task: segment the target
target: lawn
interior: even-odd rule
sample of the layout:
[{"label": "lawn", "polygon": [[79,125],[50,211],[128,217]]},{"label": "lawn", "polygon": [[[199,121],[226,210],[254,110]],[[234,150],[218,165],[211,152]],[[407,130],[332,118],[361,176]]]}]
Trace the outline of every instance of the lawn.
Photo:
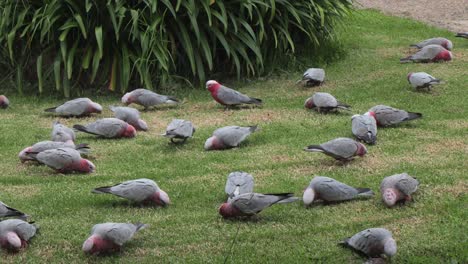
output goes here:
[{"label": "lawn", "polygon": [[[115,263],[222,263],[227,257],[227,263],[362,263],[364,259],[352,251],[336,246],[341,239],[370,227],[384,227],[392,231],[399,247],[394,263],[468,263],[467,242],[467,198],[468,106],[467,87],[468,39],[454,39],[453,33],[410,20],[386,16],[374,11],[358,11],[339,31],[339,38],[347,55],[340,60],[325,66],[328,82],[319,88],[305,89],[293,85],[302,72],[294,72],[258,81],[226,84],[266,102],[263,108],[226,111],[214,102],[206,90],[191,89],[177,93],[185,101],[181,106],[145,112],[141,114],[150,127],[150,131],[139,133],[135,139],[111,140],[97,139],[91,135],[79,134],[77,142],[90,144],[97,171],[90,175],[60,175],[46,167],[20,163],[16,155],[25,147],[49,138],[52,122],[58,118],[43,113],[43,109],[57,105],[61,100],[9,94],[11,108],[0,112],[2,124],[0,128],[0,200],[31,215],[41,229],[28,248],[17,254],[1,253],[2,263]],[[369,187],[378,194],[372,199],[329,205],[319,204],[306,210],[301,203],[273,206],[251,221],[226,221],[219,216],[217,209],[225,199],[224,188],[227,175],[238,169],[254,175],[257,192],[293,192],[299,197],[314,175],[328,176],[357,187]],[[339,137],[351,137],[351,114],[363,113],[376,104],[384,104],[424,114],[423,118],[398,127],[379,130],[377,145],[368,147],[368,155],[343,166],[325,155],[303,152],[303,147]],[[119,254],[103,257],[85,256],[80,249],[94,224],[104,222],[134,222],[138,221],[151,225],[135,236]],[[170,196],[172,203],[168,208],[152,208],[136,207],[114,196],[90,194],[92,188],[143,177],[154,179]],[[400,64],[398,59],[409,53],[408,44],[434,36],[448,37],[454,41],[454,62],[430,64]],[[420,179],[421,184],[411,203],[391,209],[385,208],[380,199],[379,185],[384,176],[405,172]],[[255,125],[262,127],[237,149],[209,152],[203,150],[204,142],[216,128],[227,125]],[[350,113],[322,115],[303,109],[304,100],[315,91],[328,92],[354,107]],[[174,117],[191,120],[197,128],[195,136],[184,145],[169,145],[167,139],[159,136]],[[446,81],[429,93],[412,91],[405,76],[412,71],[425,71]],[[117,97],[92,97],[107,109],[100,117],[112,116],[106,106],[120,103]],[[90,122],[97,117],[83,119],[59,119],[69,126]]]}]

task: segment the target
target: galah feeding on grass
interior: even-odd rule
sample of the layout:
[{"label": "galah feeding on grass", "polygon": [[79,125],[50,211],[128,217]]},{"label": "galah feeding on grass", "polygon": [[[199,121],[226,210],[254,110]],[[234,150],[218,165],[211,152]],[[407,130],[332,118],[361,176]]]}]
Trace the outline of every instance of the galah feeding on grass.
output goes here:
[{"label": "galah feeding on grass", "polygon": [[364,156],[367,152],[366,147],[362,144],[352,139],[348,138],[337,138],[324,143],[317,145],[310,145],[303,150],[310,152],[320,152],[332,157],[338,160],[343,161],[347,161],[351,160],[356,156]]},{"label": "galah feeding on grass", "polygon": [[93,113],[102,113],[102,106],[94,102],[88,98],[79,98],[68,101],[61,105],[56,107],[45,109],[45,112],[51,112],[56,113],[60,116],[69,117],[76,117],[87,116]]},{"label": "galah feeding on grass", "polygon": [[75,132],[71,129],[57,121],[53,122],[53,127],[51,135],[51,139],[52,141],[61,142],[74,142],[76,138]]},{"label": "galah feeding on grass", "polygon": [[296,200],[291,200],[293,193],[271,194],[250,193],[246,193],[234,197],[221,205],[219,209],[219,214],[226,218],[245,216],[251,216],[255,215],[270,206],[284,200],[288,200],[292,202]]},{"label": "galah feeding on grass", "polygon": [[431,45],[439,45],[443,47],[448,50],[452,50],[453,46],[453,43],[449,40],[445,38],[439,37],[435,38],[433,38],[427,39],[415,44],[410,45],[411,47],[415,47],[419,49],[421,49],[426,46]]},{"label": "galah feeding on grass", "polygon": [[107,186],[103,187],[95,188],[92,192],[97,194],[108,193],[139,203],[144,204],[153,204],[161,206],[165,206],[170,204],[170,199],[166,192],[160,189],[157,184],[152,180],[143,178],[141,179],[131,180],[124,182],[111,186]]},{"label": "galah feeding on grass", "polygon": [[304,205],[308,206],[312,204],[316,200],[321,200],[327,202],[335,202],[351,200],[356,198],[363,197],[368,198],[373,196],[375,194],[368,188],[356,188],[349,186],[334,179],[328,177],[320,176],[315,176],[312,180],[309,185],[304,192],[303,197],[303,201]]},{"label": "galah feeding on grass", "polygon": [[419,183],[417,179],[412,177],[406,173],[401,174],[397,174],[384,178],[381,184],[380,189],[384,203],[389,207],[393,206],[399,201],[411,201],[411,194],[417,190]]},{"label": "galah feeding on grass", "polygon": [[433,44],[424,47],[420,50],[416,52],[416,53],[405,58],[400,59],[401,64],[402,63],[411,62],[422,62],[424,63],[429,62],[450,61],[452,58],[452,53],[443,47],[439,45],[435,45]]},{"label": "galah feeding on grass", "polygon": [[147,227],[147,225],[140,223],[133,224],[131,223],[102,223],[94,225],[91,231],[91,236],[83,243],[82,250],[86,253],[93,254],[112,253],[110,252],[120,251],[123,244],[130,240],[134,235],[138,231]]},{"label": "galah feeding on grass", "polygon": [[0,201],[0,218],[9,217],[15,217],[23,219],[27,219],[27,215],[20,211],[7,205]]},{"label": "galah feeding on grass", "polygon": [[442,83],[441,82],[441,80],[434,77],[424,72],[418,72],[414,73],[412,72],[407,75],[408,82],[409,82],[413,88],[420,89],[426,88],[429,89],[434,85]]},{"label": "galah feeding on grass", "polygon": [[181,139],[183,144],[187,139],[192,137],[195,131],[195,127],[193,126],[192,122],[186,120],[178,119],[173,119],[166,129],[166,132],[162,135],[166,137],[170,138],[171,142],[176,143],[175,139]]},{"label": "galah feeding on grass", "polygon": [[302,83],[302,85],[308,87],[321,85],[324,81],[325,77],[325,73],[324,69],[318,68],[308,68],[304,73],[302,79],[297,82],[298,83]]},{"label": "galah feeding on grass", "polygon": [[253,176],[245,172],[237,171],[229,174],[227,180],[225,187],[225,191],[228,196],[228,199],[231,199],[237,196],[247,193],[252,193],[254,188],[254,180]]},{"label": "galah feeding on grass", "polygon": [[0,246],[5,249],[10,250],[17,251],[27,246],[29,240],[36,234],[37,228],[35,225],[19,219],[8,219],[0,222]]},{"label": "galah feeding on grass", "polygon": [[88,144],[83,144],[75,145],[72,141],[66,142],[46,141],[42,141],[33,145],[22,150],[19,154],[19,159],[23,162],[30,160],[35,160],[38,153],[48,150],[52,149],[63,148],[71,148],[77,150],[81,154],[89,154],[89,148]]},{"label": "galah feeding on grass", "polygon": [[211,94],[214,100],[222,105],[226,107],[239,105],[244,104],[249,104],[262,105],[262,100],[257,98],[253,98],[239,92],[230,88],[224,86],[214,80],[210,80],[206,82],[206,87]]},{"label": "galah feeding on grass", "polygon": [[305,108],[310,109],[315,109],[316,111],[325,113],[339,109],[349,110],[350,106],[346,104],[339,102],[335,97],[328,93],[321,92],[317,92],[313,94],[313,96],[308,98],[305,102]]},{"label": "galah feeding on grass", "polygon": [[140,119],[140,113],[137,109],[129,107],[122,107],[110,106],[110,110],[115,113],[114,114],[115,118],[119,119],[126,122],[131,125],[138,130],[147,131],[148,129],[147,123],[144,120]]},{"label": "galah feeding on grass", "polygon": [[468,40],[468,32],[460,32],[456,34],[456,38],[457,37],[467,38]]},{"label": "galah feeding on grass", "polygon": [[124,137],[128,138],[132,138],[136,136],[136,131],[134,127],[126,122],[116,118],[104,118],[88,124],[84,126],[82,125],[75,125],[73,126],[76,130],[91,134],[100,136],[106,138],[122,138]]},{"label": "galah feeding on grass", "polygon": [[344,246],[365,254],[369,257],[379,257],[384,256],[391,257],[395,255],[397,251],[397,247],[396,242],[393,238],[391,232],[386,229],[382,228],[369,228],[358,233],[350,237],[339,243]]},{"label": "galah feeding on grass", "polygon": [[368,110],[366,114],[370,115],[376,119],[377,125],[383,127],[387,126],[396,125],[403,122],[412,120],[422,118],[422,113],[409,112],[384,105],[377,105]]},{"label": "galah feeding on grass", "polygon": [[178,99],[172,96],[161,95],[156,93],[149,90],[140,88],[132,91],[132,92],[127,93],[123,96],[121,100],[123,104],[128,105],[134,103],[142,106],[146,109],[155,106],[163,104],[175,104],[180,103]]},{"label": "galah feeding on grass", "polygon": [[1,109],[5,109],[8,108],[8,107],[10,103],[8,98],[4,95],[0,95],[0,107]]},{"label": "galah feeding on grass", "polygon": [[377,123],[374,117],[372,116],[368,113],[367,113],[363,115],[353,115],[351,119],[352,121],[352,132],[355,137],[359,140],[361,140],[368,144],[375,144],[377,139]]},{"label": "galah feeding on grass", "polygon": [[70,148],[58,148],[56,149],[51,149],[43,151],[39,153],[27,153],[28,156],[31,155],[39,162],[46,165],[51,168],[61,173],[75,172],[92,173],[95,169],[95,165],[90,161],[86,159],[81,158],[80,154],[77,150]]},{"label": "galah feeding on grass", "polygon": [[214,131],[211,137],[207,139],[204,146],[205,150],[219,150],[237,147],[243,141],[252,133],[258,130],[258,126],[239,127],[241,126],[227,126],[225,127],[219,128]]}]

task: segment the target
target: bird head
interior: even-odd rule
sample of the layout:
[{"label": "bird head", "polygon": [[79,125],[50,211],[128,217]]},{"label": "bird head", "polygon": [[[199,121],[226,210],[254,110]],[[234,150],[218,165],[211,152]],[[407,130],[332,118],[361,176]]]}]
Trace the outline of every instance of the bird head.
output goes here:
[{"label": "bird head", "polygon": [[305,101],[304,107],[305,105],[305,108],[310,109],[314,108],[315,106],[314,101],[313,103],[313,98],[311,97],[309,98]]},{"label": "bird head", "polygon": [[152,198],[152,199],[156,205],[162,206],[166,206],[170,204],[170,200],[168,195],[165,191],[161,190],[157,191],[159,192],[155,192]]},{"label": "bird head", "polygon": [[311,205],[314,200],[315,196],[315,192],[310,186],[306,188],[303,194],[303,202],[305,206],[307,206]]},{"label": "bird head", "polygon": [[87,173],[93,173],[95,170],[95,165],[90,161],[86,159],[81,159],[79,166],[77,169],[79,171]]},{"label": "bird head", "polygon": [[206,87],[210,92],[214,92],[215,91],[221,86],[217,81],[213,80],[210,80],[206,82]]},{"label": "bird head", "polygon": [[382,198],[384,203],[389,207],[391,207],[395,205],[399,198],[398,191],[392,188],[386,188],[382,194]]},{"label": "bird head", "polygon": [[124,132],[123,130],[122,135],[123,137],[132,138],[136,136],[136,130],[132,125],[128,124],[127,123],[127,127],[126,125]]}]

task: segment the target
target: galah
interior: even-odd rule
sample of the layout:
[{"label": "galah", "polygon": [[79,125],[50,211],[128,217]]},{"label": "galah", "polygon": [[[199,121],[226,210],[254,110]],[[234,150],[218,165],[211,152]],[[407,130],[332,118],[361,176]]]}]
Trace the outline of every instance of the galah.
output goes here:
[{"label": "galah", "polygon": [[0,218],[9,217],[15,217],[23,219],[27,219],[27,215],[20,211],[7,205],[0,201]]},{"label": "galah", "polygon": [[253,98],[239,92],[235,90],[222,85],[214,80],[210,80],[206,82],[206,87],[215,101],[222,105],[226,107],[239,105],[244,104],[249,104],[262,105],[262,100],[257,98]]},{"label": "galah", "polygon": [[368,188],[356,188],[349,186],[334,179],[328,177],[320,176],[315,176],[312,180],[309,185],[304,192],[303,197],[303,203],[307,206],[311,205],[313,201],[320,200],[327,202],[335,202],[351,200],[356,198],[363,197],[367,198],[372,196],[375,194]]},{"label": "galah", "polygon": [[325,73],[324,69],[318,68],[308,68],[304,73],[302,79],[297,82],[298,83],[302,83],[302,85],[308,87],[321,85],[324,81],[325,77]]},{"label": "galah", "polygon": [[62,124],[58,121],[53,122],[53,127],[51,135],[51,139],[52,141],[63,142],[74,142],[76,138],[75,132],[70,128]]},{"label": "galah", "polygon": [[384,256],[391,257],[395,255],[397,251],[397,246],[396,242],[393,238],[391,232],[386,229],[382,228],[369,228],[358,233],[349,238],[347,238],[343,241],[340,244],[363,253],[369,257],[379,257]]},{"label": "galah", "polygon": [[56,113],[60,116],[69,117],[76,117],[87,116],[93,113],[102,113],[102,106],[94,102],[88,98],[79,98],[68,101],[61,105],[56,107],[45,109],[45,112],[52,112]]},{"label": "galah", "polygon": [[77,150],[81,154],[89,154],[89,148],[88,144],[82,144],[76,145],[72,142],[67,142],[45,141],[41,141],[29,147],[27,147],[20,152],[18,156],[22,163],[29,161],[35,160],[38,153],[48,150],[52,149],[63,148],[71,148]]},{"label": "galah", "polygon": [[155,181],[144,178],[140,178],[142,179],[131,180],[120,183],[112,186],[108,186],[96,188],[91,193],[103,194],[101,193],[107,193],[115,195],[132,201],[137,203],[146,204],[153,204],[161,206],[165,206],[170,204],[170,199],[166,192],[165,192],[159,188]]},{"label": "galah", "polygon": [[416,53],[405,58],[400,59],[401,64],[402,63],[411,62],[425,62],[423,63],[429,62],[450,61],[452,58],[452,53],[443,47],[439,45],[432,44],[424,47],[420,50],[416,52]]},{"label": "galah", "polygon": [[351,160],[356,156],[364,156],[367,152],[366,147],[362,144],[352,139],[348,138],[337,138],[324,143],[317,145],[310,145],[303,150],[310,152],[320,152],[332,157],[338,160],[343,161],[347,161]]},{"label": "galah", "polygon": [[90,161],[86,159],[81,158],[80,154],[77,150],[70,148],[58,148],[56,149],[51,149],[43,151],[39,153],[28,153],[28,155],[32,155],[37,161],[61,173],[66,173],[76,171],[76,172],[91,173],[95,171],[95,165]]},{"label": "galah", "polygon": [[136,129],[138,130],[147,131],[148,129],[147,123],[144,120],[140,119],[140,113],[137,109],[129,107],[122,107],[110,106],[110,110],[114,113],[115,118],[119,119],[126,122],[131,125]]},{"label": "galah", "polygon": [[441,37],[435,37],[437,38],[432,38],[424,40],[418,43],[410,45],[411,47],[415,47],[419,49],[421,49],[426,46],[431,45],[439,45],[443,47],[448,50],[452,50],[453,46],[453,43],[449,40],[445,38]]},{"label": "galah", "polygon": [[104,118],[88,124],[84,126],[82,125],[75,125],[73,126],[76,130],[106,138],[121,138],[125,137],[128,138],[132,138],[136,136],[136,131],[134,127],[126,122],[116,118]]},{"label": "galah", "polygon": [[399,201],[411,201],[411,194],[415,192],[419,185],[419,181],[415,178],[411,176],[406,173],[397,174],[384,178],[381,184],[380,189],[384,203],[389,207],[393,206]]},{"label": "galah", "polygon": [[134,103],[142,106],[146,109],[155,106],[163,104],[175,104],[180,103],[178,99],[172,96],[161,95],[156,93],[149,90],[140,88],[133,91],[125,94],[122,98],[122,104],[128,105]]},{"label": "galah", "polygon": [[368,144],[375,144],[377,139],[377,123],[374,117],[372,116],[368,113],[367,113],[363,115],[353,115],[351,119],[352,121],[352,132],[355,137],[359,140],[361,140]]},{"label": "galah", "polygon": [[19,219],[8,219],[0,222],[0,246],[5,249],[16,251],[27,246],[28,242],[31,238],[35,236],[37,229],[35,225]]},{"label": "galah", "polygon": [[171,142],[176,143],[175,139],[181,139],[183,144],[187,139],[192,137],[195,131],[195,127],[193,126],[192,122],[186,120],[178,119],[173,119],[166,129],[166,132],[162,135],[166,137],[170,138]]},{"label": "galah", "polygon": [[396,125],[402,122],[408,121],[420,118],[422,118],[422,113],[409,112],[384,105],[377,105],[368,110],[366,114],[370,115],[376,119],[377,125],[382,127]]},{"label": "galah", "polygon": [[225,187],[225,191],[228,196],[228,199],[231,199],[237,196],[247,193],[252,193],[254,188],[254,179],[252,175],[245,172],[239,171],[229,173]]},{"label": "galah", "polygon": [[339,102],[335,97],[328,93],[321,92],[317,92],[313,94],[313,96],[308,98],[305,102],[304,106],[308,109],[314,109],[319,112],[323,112],[325,113],[339,109],[349,110],[350,106],[346,104]]},{"label": "galah", "polygon": [[85,253],[94,254],[109,253],[117,251],[120,251],[123,244],[130,240],[134,235],[138,231],[147,227],[147,225],[140,223],[132,224],[134,223],[102,223],[94,225],[91,231],[91,236],[83,243],[82,249]]},{"label": "galah", "polygon": [[240,195],[236,196],[220,206],[219,210],[219,214],[226,218],[245,216],[251,216],[255,215],[271,205],[278,203],[283,200],[289,199],[293,197],[293,193],[270,194],[250,193],[245,193]]},{"label": "galah", "polygon": [[441,82],[441,80],[434,77],[424,72],[418,72],[414,73],[412,72],[407,75],[408,82],[409,82],[413,88],[420,89],[426,88],[429,89],[434,85],[442,83]]},{"label": "galah", "polygon": [[258,126],[239,127],[241,126],[227,126],[225,127],[219,128],[214,131],[211,137],[207,139],[204,146],[205,150],[219,150],[237,147],[244,140],[252,133],[258,130]]},{"label": "galah", "polygon": [[460,32],[456,34],[456,38],[457,37],[467,38],[468,40],[468,32]]},{"label": "galah", "polygon": [[10,103],[8,98],[4,95],[0,95],[0,108],[4,109],[8,108],[8,107]]}]

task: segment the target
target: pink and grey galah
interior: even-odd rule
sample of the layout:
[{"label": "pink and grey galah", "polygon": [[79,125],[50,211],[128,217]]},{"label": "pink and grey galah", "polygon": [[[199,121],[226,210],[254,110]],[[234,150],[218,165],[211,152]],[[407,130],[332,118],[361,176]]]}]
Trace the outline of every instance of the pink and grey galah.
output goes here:
[{"label": "pink and grey galah", "polygon": [[147,227],[147,225],[140,223],[132,224],[134,223],[103,223],[94,225],[91,231],[91,235],[83,244],[82,249],[85,253],[97,255],[99,254],[120,251],[124,243],[128,241],[133,237],[136,232]]},{"label": "pink and grey galah", "polygon": [[402,201],[411,201],[411,194],[417,190],[419,185],[419,181],[415,178],[411,176],[406,173],[400,173],[402,174],[397,174],[384,178],[381,184],[380,189],[382,196],[383,202],[389,207],[394,206],[397,202]]},{"label": "pink and grey galah", "polygon": [[318,68],[308,68],[304,73],[301,80],[297,81],[297,83],[301,83],[302,85],[307,87],[318,86],[322,84],[324,82],[325,78],[325,73],[324,69]]},{"label": "pink and grey galah", "polygon": [[[186,120],[178,119],[173,119],[166,129],[166,132],[161,135],[170,138],[171,142],[174,143],[184,143],[187,139],[192,137],[195,131],[195,127],[193,126],[192,122]],[[182,141],[180,142],[175,140],[178,139]]]},{"label": "pink and grey galah", "polygon": [[0,95],[0,107],[1,109],[5,109],[8,108],[10,103],[8,98],[4,95]]},{"label": "pink and grey galah", "polygon": [[81,158],[80,154],[77,150],[70,148],[59,148],[55,149],[51,149],[36,153],[29,152],[27,155],[33,156],[38,162],[44,164],[60,173],[78,172],[87,173],[92,173],[95,169],[95,165],[90,161],[86,159]]},{"label": "pink and grey galah", "polygon": [[454,36],[464,38],[468,39],[468,32],[460,32],[458,33]]},{"label": "pink and grey galah", "polygon": [[206,82],[206,87],[215,101],[222,105],[226,107],[232,106],[236,106],[244,104],[262,105],[262,100],[257,98],[253,98],[239,92],[235,90],[222,85],[214,80],[210,80]]},{"label": "pink and grey galah", "polygon": [[328,93],[320,92],[316,92],[310,97],[306,100],[304,106],[308,109],[313,109],[319,112],[325,113],[339,109],[349,110],[350,106],[341,102],[337,101],[335,97]]},{"label": "pink and grey galah", "polygon": [[412,44],[409,46],[414,47],[421,49],[425,47],[425,46],[432,45],[439,45],[443,47],[448,50],[452,50],[453,46],[453,43],[449,40],[445,38],[441,37],[435,37],[437,38],[433,38],[427,39],[415,44]]},{"label": "pink and grey galah", "polygon": [[102,106],[94,102],[88,98],[79,98],[68,101],[61,105],[56,107],[45,109],[45,112],[52,112],[64,117],[78,117],[87,116],[93,113],[102,113]]},{"label": "pink and grey galah", "polygon": [[70,128],[69,128],[58,121],[53,122],[53,127],[51,135],[51,139],[52,141],[61,142],[74,142],[76,138],[75,132]]},{"label": "pink and grey galah", "polygon": [[315,200],[321,200],[325,202],[337,202],[350,200],[363,197],[368,198],[372,197],[375,194],[368,188],[355,188],[347,185],[334,179],[328,177],[320,176],[315,176],[312,180],[309,185],[304,192],[303,197],[303,201],[304,205],[308,206],[312,204]]},{"label": "pink and grey galah", "polygon": [[162,206],[166,206],[170,204],[170,199],[166,192],[160,189],[156,182],[152,180],[144,178],[140,178],[142,179],[131,180],[124,182],[112,186],[108,186],[96,188],[91,192],[99,194],[106,193],[115,195],[129,200],[137,203],[144,204],[148,204]]},{"label": "pink and grey galah", "polygon": [[116,118],[104,118],[96,121],[83,126],[78,124],[73,126],[76,130],[95,135],[106,138],[132,138],[136,136],[136,131],[134,127],[126,122]]},{"label": "pink and grey galah", "polygon": [[211,137],[207,139],[204,146],[205,150],[221,150],[231,148],[238,147],[242,141],[243,141],[251,134],[259,129],[258,126],[250,126],[246,127],[234,126],[228,126],[219,128],[214,131]]},{"label": "pink and grey galah", "polygon": [[363,253],[369,257],[379,257],[383,256],[390,257],[394,256],[397,252],[397,246],[396,242],[393,238],[391,232],[386,229],[382,228],[369,228],[358,233],[339,243],[344,246]]},{"label": "pink and grey galah", "polygon": [[229,173],[225,187],[225,191],[227,195],[229,200],[237,196],[247,193],[252,193],[254,189],[254,179],[252,175],[245,172],[239,171]]},{"label": "pink and grey galah", "polygon": [[5,249],[14,251],[18,251],[22,248],[24,248],[28,245],[28,241],[35,236],[37,229],[35,225],[19,219],[10,219],[6,220],[0,221],[0,246]]},{"label": "pink and grey galah", "polygon": [[415,119],[422,118],[422,114],[414,112],[408,112],[404,110],[394,108],[389,106],[383,105],[378,105],[369,109],[366,114],[370,115],[376,119],[377,125],[383,127],[395,125],[399,124],[403,122],[410,121]]},{"label": "pink and grey galah", "polygon": [[[251,216],[255,215],[259,213],[266,208],[283,200],[289,199],[293,197],[293,193],[270,194],[250,193],[246,193],[234,197],[221,205],[219,209],[219,214],[226,218],[238,217],[245,216]],[[291,200],[292,202],[296,200]]]},{"label": "pink and grey galah", "polygon": [[126,122],[131,125],[138,130],[147,131],[148,127],[146,122],[140,118],[140,113],[137,109],[129,107],[123,107],[109,106],[110,110],[114,113],[115,118],[119,119]]},{"label": "pink and grey galah", "polygon": [[367,152],[367,148],[361,143],[349,138],[337,138],[324,143],[317,145],[310,145],[303,150],[310,152],[318,152],[323,153],[336,159],[342,161],[348,161],[354,159],[355,156],[364,156]]},{"label": "pink and grey galah", "polygon": [[28,216],[24,213],[14,208],[10,207],[2,202],[0,200],[0,218],[11,217],[26,219]]},{"label": "pink and grey galah", "polygon": [[77,150],[81,154],[88,154],[90,149],[88,144],[82,144],[76,145],[70,141],[66,142],[46,141],[41,141],[29,147],[27,147],[20,152],[18,156],[22,163],[35,160],[38,153],[48,150],[52,149],[63,148],[71,148]]},{"label": "pink and grey galah", "polygon": [[416,53],[405,58],[400,59],[401,64],[402,63],[413,62],[421,62],[425,63],[429,62],[433,62],[448,61],[452,60],[452,53],[443,47],[439,45],[432,44],[424,47],[420,50],[416,52]]},{"label": "pink and grey galah", "polygon": [[178,104],[179,100],[172,96],[161,95],[156,93],[149,90],[140,88],[141,89],[136,89],[131,92],[127,93],[123,96],[121,100],[123,104],[128,105],[134,103],[142,106],[146,109],[155,106],[163,104]]},{"label": "pink and grey galah", "polygon": [[414,73],[412,72],[407,75],[407,77],[408,81],[414,89],[422,89],[426,88],[429,90],[434,85],[440,84],[441,80],[434,77],[424,72],[418,72]]},{"label": "pink and grey galah", "polygon": [[372,116],[368,113],[367,113],[363,115],[353,115],[351,119],[352,121],[352,132],[355,137],[359,140],[361,140],[368,144],[375,144],[377,139],[377,123],[374,117]]}]

